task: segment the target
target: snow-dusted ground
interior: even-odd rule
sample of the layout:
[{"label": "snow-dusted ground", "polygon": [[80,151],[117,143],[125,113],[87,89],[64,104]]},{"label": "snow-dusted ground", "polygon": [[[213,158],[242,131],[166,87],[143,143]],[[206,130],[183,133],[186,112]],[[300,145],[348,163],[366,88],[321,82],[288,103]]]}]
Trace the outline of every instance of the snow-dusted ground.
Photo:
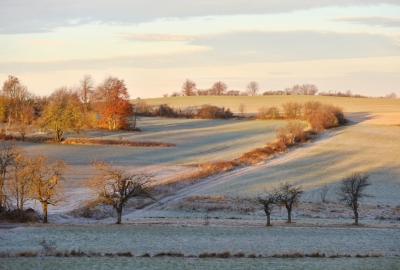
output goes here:
[{"label": "snow-dusted ground", "polygon": [[24,226],[8,230],[0,230],[1,244],[0,251],[14,254],[19,251],[24,251],[42,250],[40,243],[44,238],[47,242],[55,242],[57,250],[80,250],[85,252],[114,253],[131,251],[136,256],[147,253],[153,256],[162,252],[179,252],[187,256],[193,255],[198,257],[201,253],[222,252],[228,251],[232,254],[242,252],[247,255],[252,254],[266,256],[289,254],[297,252],[302,254],[323,253],[327,256],[340,255],[349,255],[354,257],[358,254],[363,255],[391,257],[400,256],[400,228],[358,227],[338,226],[334,227],[300,226],[279,226],[267,228],[262,221],[249,222],[245,220],[227,220],[211,219],[209,225],[204,225],[204,219],[182,220],[171,220],[155,219],[144,224],[129,223],[122,225],[60,225],[38,226]]},{"label": "snow-dusted ground", "polygon": [[[220,259],[158,258],[94,258],[26,258],[21,260],[22,268],[35,268],[62,263],[66,266],[80,265],[95,268],[102,262],[114,262],[122,267],[135,264],[139,268],[180,265],[192,269],[194,265],[203,265],[208,268],[250,266],[246,268],[278,267],[282,265],[316,268],[338,269],[357,264],[363,269],[391,268],[399,263],[400,249],[400,223],[398,216],[400,202],[397,196],[400,190],[399,127],[367,124],[359,116],[357,124],[325,132],[317,141],[253,166],[239,168],[223,174],[210,177],[183,189],[157,203],[140,210],[124,211],[123,226],[109,225],[115,223],[115,217],[98,220],[71,216],[69,212],[81,206],[90,195],[90,190],[82,188],[82,184],[94,171],[88,164],[93,159],[104,159],[132,170],[150,170],[157,173],[157,181],[163,181],[192,169],[188,164],[213,160],[234,158],[247,151],[274,139],[274,127],[285,122],[241,121],[218,121],[175,119],[145,119],[144,133],[110,133],[88,132],[86,137],[109,137],[115,139],[149,140],[176,143],[176,148],[151,148],[137,147],[23,144],[25,150],[66,159],[71,165],[66,177],[66,188],[71,197],[68,204],[49,208],[49,221],[54,225],[11,228],[0,229],[0,251],[36,250],[41,248],[39,243],[42,238],[56,242],[59,249],[80,249],[84,251],[113,252],[132,251],[136,256],[147,252],[153,255],[160,252],[181,252],[187,255],[198,255],[203,252],[238,252],[262,254],[301,252],[305,253],[324,252],[329,256],[335,254],[372,254],[384,256],[384,258],[298,259],[275,260],[243,259],[229,259],[224,265]],[[265,228],[265,217],[255,204],[242,205],[234,200],[189,200],[194,196],[228,195],[240,201],[243,196],[255,197],[263,192],[264,188],[273,187],[284,181],[301,184],[305,191],[303,202],[293,213],[295,224],[290,226],[283,222],[286,216],[285,209],[276,209],[272,215],[274,228]],[[352,221],[352,212],[336,202],[335,190],[341,177],[355,170],[370,171],[373,184],[369,191],[375,198],[367,198],[360,210],[361,227],[348,226]],[[327,182],[330,188],[327,198],[330,202],[325,204],[319,203],[320,187]],[[4,269],[11,268],[17,262],[11,258],[1,258]],[[205,216],[210,216],[209,225],[205,226]],[[38,203],[30,205],[40,210]]]},{"label": "snow-dusted ground", "polygon": [[130,258],[120,257],[86,258],[56,258],[48,257],[39,259],[25,258],[6,258],[2,260],[2,269],[8,269],[13,270],[17,264],[19,270],[30,269],[65,269],[69,270],[78,268],[83,269],[160,269],[211,269],[252,269],[256,270],[261,269],[303,269],[307,270],[320,269],[332,269],[337,270],[358,269],[362,270],[397,269],[400,262],[400,258],[365,258],[361,259],[355,258],[346,258],[326,259],[320,258],[282,259],[274,258],[262,259],[264,258],[250,259],[241,258],[233,259],[213,259],[157,257],[159,258]]}]

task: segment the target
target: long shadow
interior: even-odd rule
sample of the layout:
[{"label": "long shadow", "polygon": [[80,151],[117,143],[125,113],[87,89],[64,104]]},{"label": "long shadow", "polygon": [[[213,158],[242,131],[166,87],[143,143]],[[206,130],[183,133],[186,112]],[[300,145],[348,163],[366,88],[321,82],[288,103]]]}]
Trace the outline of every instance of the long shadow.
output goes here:
[{"label": "long shadow", "polygon": [[353,112],[351,113],[345,113],[345,116],[348,120],[349,118],[349,123],[346,125],[357,125],[368,120],[370,120],[376,118],[375,116],[371,115],[371,113],[367,112]]}]

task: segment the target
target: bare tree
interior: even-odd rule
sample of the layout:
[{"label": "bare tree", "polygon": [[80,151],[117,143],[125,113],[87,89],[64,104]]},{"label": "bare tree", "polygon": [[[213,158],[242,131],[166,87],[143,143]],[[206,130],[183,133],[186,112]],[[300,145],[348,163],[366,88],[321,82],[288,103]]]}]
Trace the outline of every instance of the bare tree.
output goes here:
[{"label": "bare tree", "polygon": [[389,98],[396,99],[397,97],[396,93],[392,92],[392,93],[386,95],[386,98]]},{"label": "bare tree", "polygon": [[275,189],[268,191],[269,190],[265,190],[266,196],[264,197],[259,196],[258,199],[257,197],[259,203],[263,205],[263,209],[267,217],[267,222],[266,226],[271,226],[270,218],[271,212],[272,214],[273,207],[279,203],[280,193],[279,189]]},{"label": "bare tree", "polygon": [[149,186],[153,179],[154,175],[146,172],[137,172],[131,173],[122,168],[118,168],[102,161],[92,165],[97,169],[98,174],[90,180],[90,187],[97,197],[97,201],[111,206],[116,210],[118,215],[117,224],[121,224],[121,219],[123,208],[128,201],[133,198],[153,198],[149,192]]},{"label": "bare tree", "polygon": [[212,87],[211,90],[215,95],[224,95],[227,90],[228,87],[227,86],[224,82],[220,81],[216,82],[215,82]]},{"label": "bare tree", "polygon": [[282,184],[281,184],[279,188],[279,198],[278,200],[280,205],[286,207],[288,215],[288,219],[287,222],[291,224],[291,214],[293,207],[298,205],[300,196],[303,192],[301,186],[298,186],[292,185],[287,182]]},{"label": "bare tree", "polygon": [[241,117],[244,117],[244,113],[246,109],[246,107],[244,103],[240,103],[238,109],[241,115]]},{"label": "bare tree", "polygon": [[251,82],[246,86],[246,90],[249,95],[252,96],[256,96],[259,90],[259,86],[257,82],[253,81]]},{"label": "bare tree", "polygon": [[321,201],[325,203],[326,202],[326,198],[329,190],[329,187],[327,183],[326,183],[321,187],[320,194]]},{"label": "bare tree", "polygon": [[62,160],[55,160],[53,163],[49,157],[42,155],[36,155],[36,156],[27,158],[26,172],[31,181],[29,186],[30,198],[40,202],[42,206],[44,221],[43,219],[44,224],[48,222],[47,215],[47,211],[48,205],[56,205],[61,202],[66,200],[65,193],[59,182],[64,180],[63,176],[62,176],[66,168],[66,163]]},{"label": "bare tree", "polygon": [[79,99],[79,103],[82,108],[81,111],[81,115],[83,126],[87,128],[91,128],[97,124],[97,118],[98,116],[94,109],[94,92],[95,88],[93,78],[89,75],[85,75],[80,81],[76,92]]},{"label": "bare tree", "polygon": [[80,80],[80,84],[78,90],[78,95],[80,99],[84,106],[84,109],[89,111],[91,102],[94,92],[94,83],[92,78],[90,75],[86,75]]},{"label": "bare tree", "polygon": [[196,88],[196,84],[195,82],[188,79],[186,79],[182,86],[182,94],[187,96],[191,96],[195,95]]},{"label": "bare tree", "polygon": [[30,196],[29,191],[30,193],[30,184],[31,180],[28,173],[28,166],[26,155],[24,152],[20,152],[14,159],[13,169],[7,182],[7,188],[11,197],[15,199],[18,211],[19,211],[20,222],[23,222],[24,214],[24,204],[29,200]]},{"label": "bare tree", "polygon": [[362,198],[367,197],[373,197],[365,192],[366,188],[372,184],[369,179],[370,175],[367,173],[359,172],[355,172],[348,175],[342,179],[339,189],[338,193],[340,201],[345,203],[349,207],[353,210],[355,220],[354,224],[358,226],[358,219],[359,217],[358,212],[359,202]]},{"label": "bare tree", "polygon": [[6,199],[4,191],[4,187],[6,179],[7,174],[11,171],[11,166],[15,163],[15,159],[18,155],[19,153],[19,149],[14,145],[16,144],[12,143],[3,141],[1,142],[0,143],[0,211],[1,213],[4,209],[4,203]]}]

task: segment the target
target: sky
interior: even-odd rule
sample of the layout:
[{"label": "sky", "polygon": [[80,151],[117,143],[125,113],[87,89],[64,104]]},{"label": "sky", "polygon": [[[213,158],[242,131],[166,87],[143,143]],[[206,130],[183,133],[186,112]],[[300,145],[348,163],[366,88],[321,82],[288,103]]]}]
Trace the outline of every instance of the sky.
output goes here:
[{"label": "sky", "polygon": [[199,89],[209,89],[215,81],[224,81],[230,90],[244,91],[250,81],[258,82],[261,92],[272,90],[282,90],[295,84],[314,83],[320,91],[344,91],[371,96],[384,96],[393,92],[400,98],[400,0],[289,0],[271,1],[249,0],[96,0],[15,0],[9,1],[1,0],[0,19],[0,84],[10,75],[17,76],[30,91],[38,95],[48,95],[61,86],[76,86],[85,74],[91,75],[97,85],[110,75],[124,80],[132,98],[150,98],[180,90],[185,79],[193,80]]}]

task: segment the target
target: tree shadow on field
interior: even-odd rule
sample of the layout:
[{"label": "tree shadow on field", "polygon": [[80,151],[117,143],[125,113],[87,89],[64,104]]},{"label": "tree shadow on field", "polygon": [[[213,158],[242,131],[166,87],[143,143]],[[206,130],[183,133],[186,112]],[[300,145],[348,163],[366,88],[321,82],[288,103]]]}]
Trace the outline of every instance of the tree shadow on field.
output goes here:
[{"label": "tree shadow on field", "polygon": [[209,128],[217,126],[222,126],[234,124],[238,123],[238,121],[230,119],[197,119],[175,118],[166,118],[146,117],[142,117],[142,131],[148,132],[155,131],[159,131],[160,129],[163,131],[170,131],[178,129],[186,130],[202,128]]},{"label": "tree shadow on field", "polygon": [[351,113],[345,113],[345,116],[348,120],[349,118],[349,123],[346,125],[356,125],[369,120],[376,118],[377,117],[368,112],[353,112]]}]

